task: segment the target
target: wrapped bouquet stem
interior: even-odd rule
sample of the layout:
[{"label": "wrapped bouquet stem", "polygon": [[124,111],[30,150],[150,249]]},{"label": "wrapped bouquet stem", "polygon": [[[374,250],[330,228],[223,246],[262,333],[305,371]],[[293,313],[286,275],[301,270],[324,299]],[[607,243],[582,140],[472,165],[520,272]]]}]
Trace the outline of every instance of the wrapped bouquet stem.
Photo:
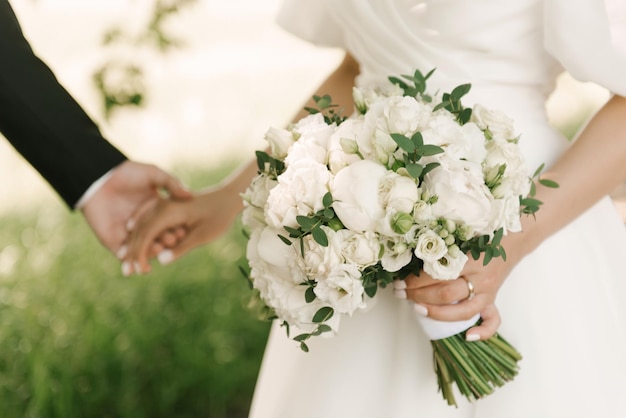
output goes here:
[{"label": "wrapped bouquet stem", "polygon": [[[478,105],[466,109],[460,99],[471,90],[467,83],[439,96],[430,96],[425,87],[431,73],[389,78],[389,83],[374,88],[354,88],[355,114],[343,118],[328,96],[314,97],[319,108],[309,110],[311,114],[286,129],[270,129],[266,135],[271,152],[257,152],[258,174],[244,194],[243,222],[248,233],[247,258],[252,286],[275,317],[285,325],[290,336],[307,352],[309,338],[337,333],[342,316],[356,314],[371,303],[379,289],[408,274],[424,271],[437,280],[456,280],[469,257],[482,258],[485,264],[495,257],[506,257],[500,241],[505,234],[521,231],[520,215],[537,211],[541,203],[534,199],[534,184],[517,144],[512,122],[504,113]],[[465,342],[464,331],[480,319],[476,318],[450,333],[442,329],[448,325],[424,319],[423,324],[433,339],[434,364],[443,396],[452,405],[456,404],[452,391],[453,383],[470,401],[484,396],[514,377],[520,355],[500,336],[481,342]]]}]

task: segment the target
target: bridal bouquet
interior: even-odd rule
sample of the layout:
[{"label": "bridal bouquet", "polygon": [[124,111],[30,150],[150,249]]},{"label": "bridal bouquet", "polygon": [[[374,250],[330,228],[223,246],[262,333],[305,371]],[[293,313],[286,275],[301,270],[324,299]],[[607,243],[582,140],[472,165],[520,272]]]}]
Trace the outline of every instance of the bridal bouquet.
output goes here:
[{"label": "bridal bouquet", "polygon": [[[411,76],[391,77],[389,86],[354,89],[355,114],[347,118],[336,111],[329,96],[314,97],[319,108],[287,129],[270,129],[266,135],[271,151],[257,153],[259,172],[244,195],[243,221],[249,235],[247,254],[251,283],[274,316],[286,325],[288,334],[297,329],[294,339],[307,352],[310,337],[338,332],[341,318],[369,307],[379,288],[423,270],[438,280],[457,279],[468,258],[484,256],[484,263],[506,254],[499,242],[505,233],[521,231],[520,213],[534,213],[541,203],[533,198],[533,184],[517,144],[511,120],[503,113],[477,105],[472,108],[463,107],[460,100],[471,88],[465,84],[439,96],[430,96],[426,90],[427,76],[417,71]],[[450,331],[449,324],[423,317],[424,326],[433,341],[435,368],[443,395],[450,405],[457,405],[450,386],[454,381],[467,399],[479,399],[515,376],[521,355],[497,334],[488,341],[466,342],[463,331],[478,322],[479,317]]]}]

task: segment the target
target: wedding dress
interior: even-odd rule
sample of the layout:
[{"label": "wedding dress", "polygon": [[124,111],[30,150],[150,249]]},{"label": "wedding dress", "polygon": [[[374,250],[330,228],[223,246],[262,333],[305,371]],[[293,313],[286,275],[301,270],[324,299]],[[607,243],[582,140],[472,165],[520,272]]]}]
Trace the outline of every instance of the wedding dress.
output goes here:
[{"label": "wedding dress", "polygon": [[[389,288],[381,291],[375,308],[342,320],[340,332],[336,337],[314,339],[307,354],[276,324],[271,331],[252,406],[251,418],[466,418],[551,418],[626,417],[626,403],[623,398],[626,384],[626,228],[607,197],[542,244],[516,267],[500,290],[497,301],[503,320],[500,331],[523,355],[520,373],[514,380],[481,401],[470,403],[458,395],[459,409],[447,405],[437,390],[430,345],[420,328],[408,301],[394,299]],[[552,163],[570,144],[548,124],[544,105],[559,73],[565,69],[580,80],[595,82],[626,97],[626,55],[616,47],[605,2],[599,0],[296,0],[285,3],[278,21],[294,34],[318,44],[345,48],[361,63],[361,74],[357,82],[362,85],[418,69],[425,72],[437,67],[428,88],[448,90],[461,83],[472,82],[472,89],[464,104],[476,102],[505,111],[514,118],[530,168]]]}]

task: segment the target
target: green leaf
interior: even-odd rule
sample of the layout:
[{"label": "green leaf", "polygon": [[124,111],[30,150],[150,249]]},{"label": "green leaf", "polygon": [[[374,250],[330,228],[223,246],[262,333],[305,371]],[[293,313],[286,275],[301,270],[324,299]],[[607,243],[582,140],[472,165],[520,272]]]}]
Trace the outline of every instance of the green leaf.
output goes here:
[{"label": "green leaf", "polygon": [[308,354],[309,350],[308,345],[306,343],[302,342],[300,343],[300,347],[303,352],[307,352]]},{"label": "green leaf", "polygon": [[409,174],[412,178],[419,179],[423,171],[423,166],[419,164],[415,163],[410,163],[406,165],[406,169]]},{"label": "green leaf", "polygon": [[415,148],[419,148],[423,146],[423,137],[421,133],[422,132],[416,132],[411,138],[412,143],[415,145]]},{"label": "green leaf", "polygon": [[552,180],[546,179],[539,179],[539,183],[546,187],[553,188],[559,188],[559,184],[556,182]]},{"label": "green leaf", "polygon": [[318,329],[320,333],[323,333],[332,331],[332,328],[329,326],[325,324],[320,324],[319,326],[318,324],[317,331]]},{"label": "green leaf", "polygon": [[472,113],[472,109],[470,108],[465,108],[460,112],[459,113],[457,118],[461,125],[463,125],[467,123],[471,118]]},{"label": "green leaf", "polygon": [[314,288],[309,286],[305,292],[305,300],[307,303],[311,303],[312,302],[316,299],[316,295],[314,292]]},{"label": "green leaf", "polygon": [[501,240],[503,236],[504,231],[503,228],[499,228],[494,234],[494,236],[492,240],[492,245],[496,246],[499,245]]},{"label": "green leaf", "polygon": [[299,225],[301,226],[304,231],[310,231],[317,225],[319,221],[317,219],[299,215],[300,216],[296,216],[296,220]]},{"label": "green leaf", "polygon": [[484,255],[483,265],[487,265],[491,260],[493,257],[493,251],[492,247],[488,247],[485,251],[485,257]]},{"label": "green leaf", "polygon": [[432,163],[430,163],[425,166],[422,172],[422,177],[426,175],[429,172],[440,165],[440,163],[434,162]]},{"label": "green leaf", "polygon": [[537,199],[529,197],[528,197],[520,200],[520,204],[524,206],[529,206],[538,207],[543,204],[543,202]]},{"label": "green leaf", "polygon": [[428,144],[420,147],[417,151],[420,156],[430,156],[442,153],[444,152],[443,148],[440,147],[435,145]]},{"label": "green leaf", "polygon": [[328,108],[332,105],[332,100],[330,96],[329,95],[325,95],[320,97],[318,96],[314,96],[314,99],[318,107],[323,110]]},{"label": "green leaf", "polygon": [[532,176],[532,178],[534,178],[538,176],[543,170],[545,165],[543,162],[536,170]]},{"label": "green leaf", "polygon": [[292,241],[282,235],[278,234],[278,236],[281,240],[281,241],[287,245],[292,245]]},{"label": "green leaf", "polygon": [[266,153],[262,151],[256,151],[257,164],[259,171],[264,172],[266,168],[265,166],[269,161],[269,155]]},{"label": "green leaf", "polygon": [[475,246],[473,247],[472,247],[470,252],[471,252],[472,257],[474,260],[478,260],[480,257],[481,252],[479,248]]},{"label": "green leaf", "polygon": [[329,307],[326,306],[321,308],[317,311],[313,317],[312,321],[315,323],[321,323],[326,321],[332,317],[334,313],[334,312],[333,308]]},{"label": "green leaf", "polygon": [[322,201],[324,208],[329,208],[332,206],[333,200],[332,196],[330,192],[327,192],[323,197]]},{"label": "green leaf", "polygon": [[304,334],[300,334],[294,337],[293,340],[296,341],[301,342],[306,340],[310,338],[311,335],[307,333],[302,333]]},{"label": "green leaf", "polygon": [[410,139],[403,135],[402,134],[392,133],[391,138],[397,143],[399,147],[408,153],[411,153],[415,152],[416,147]]},{"label": "green leaf", "polygon": [[335,211],[331,208],[325,208],[323,212],[323,216],[327,219],[332,219],[335,215]]},{"label": "green leaf", "polygon": [[311,232],[314,239],[317,243],[323,247],[327,247],[328,245],[328,238],[324,230],[322,230],[320,226],[316,226],[318,227],[313,228]]},{"label": "green leaf", "polygon": [[290,237],[294,238],[298,238],[302,236],[304,232],[299,229],[296,229],[288,226],[284,226],[284,228],[290,235]]},{"label": "green leaf", "polygon": [[463,84],[454,88],[450,94],[451,100],[456,101],[458,101],[465,95],[469,92],[471,88],[471,84]]}]

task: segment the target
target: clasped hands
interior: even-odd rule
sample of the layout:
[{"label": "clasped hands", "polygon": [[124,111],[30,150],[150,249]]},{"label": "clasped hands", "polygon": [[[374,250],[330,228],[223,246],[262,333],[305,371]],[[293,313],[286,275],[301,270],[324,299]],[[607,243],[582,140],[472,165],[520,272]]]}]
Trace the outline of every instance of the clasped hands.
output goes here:
[{"label": "clasped hands", "polygon": [[[213,188],[197,194],[186,200],[161,200],[156,204],[136,213],[133,218],[134,226],[127,241],[128,250],[123,259],[128,273],[148,273],[151,269],[149,260],[156,258],[163,264],[169,263],[192,249],[215,239],[228,230],[241,208],[241,198],[226,187]],[[458,321],[467,320],[479,313],[482,319],[481,324],[469,329],[466,334],[468,341],[483,340],[494,335],[500,325],[500,315],[494,303],[499,288],[515,263],[498,258],[492,260],[484,267],[482,258],[474,261],[471,257],[461,272],[461,277],[455,280],[435,280],[422,271],[419,276],[412,275],[395,282],[395,295],[412,302],[417,313],[442,321]],[[474,297],[469,298],[471,289]]]}]

